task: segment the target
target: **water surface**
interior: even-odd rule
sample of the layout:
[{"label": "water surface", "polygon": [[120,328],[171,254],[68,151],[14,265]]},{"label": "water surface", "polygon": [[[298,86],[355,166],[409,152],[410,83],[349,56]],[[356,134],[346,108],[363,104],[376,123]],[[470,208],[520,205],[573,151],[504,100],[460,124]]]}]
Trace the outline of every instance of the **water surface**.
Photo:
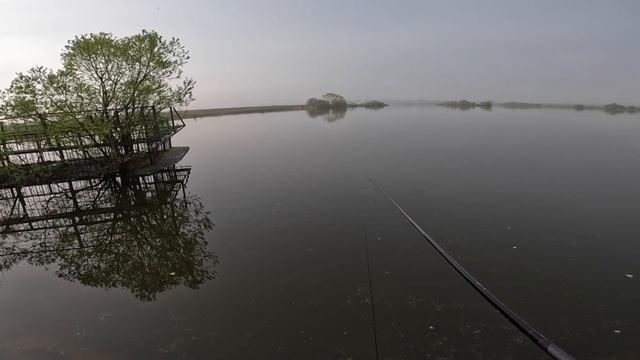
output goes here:
[{"label": "water surface", "polygon": [[[369,243],[380,359],[546,359],[544,355],[476,294],[425,242],[365,179],[371,176],[461,263],[516,312],[576,357],[588,359],[632,359],[640,357],[640,312],[636,309],[640,299],[637,224],[640,207],[640,116],[561,110],[532,110],[454,111],[442,108],[397,106],[378,111],[354,110],[341,117],[309,117],[303,112],[243,115],[189,120],[186,128],[173,139],[173,144],[192,147],[182,163],[193,166],[185,191],[202,203],[216,227],[203,234],[207,253],[215,257],[215,270],[200,282],[167,282],[177,265],[168,260],[166,273],[126,273],[140,283],[165,281],[149,299],[116,282],[90,282],[79,274],[68,276],[53,262],[44,265],[21,260],[0,274],[0,358],[35,359],[43,358],[152,359],[160,358],[279,359],[375,359],[365,240]],[[198,268],[198,263],[190,263],[179,275]],[[109,270],[121,271],[126,263]]]}]

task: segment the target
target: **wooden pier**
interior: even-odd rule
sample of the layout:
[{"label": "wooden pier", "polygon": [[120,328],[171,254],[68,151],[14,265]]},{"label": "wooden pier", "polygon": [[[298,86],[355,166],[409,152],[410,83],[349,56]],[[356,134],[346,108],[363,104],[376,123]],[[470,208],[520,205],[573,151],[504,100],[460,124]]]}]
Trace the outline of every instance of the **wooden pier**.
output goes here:
[{"label": "wooden pier", "polygon": [[191,168],[177,165],[190,148],[172,146],[171,137],[186,126],[175,109],[160,113],[153,107],[131,109],[112,109],[98,112],[52,113],[0,119],[0,272],[8,270],[20,262],[43,266],[56,264],[56,276],[94,287],[129,289],[139,300],[150,301],[159,293],[178,285],[194,288],[214,277],[218,257],[207,248],[205,234],[212,226],[208,213],[198,198],[185,192]]},{"label": "wooden pier", "polygon": [[126,169],[133,171],[147,167],[159,161],[163,164],[143,171],[149,173],[176,162],[182,157],[188,148],[172,149],[171,137],[186,126],[180,115],[173,107],[167,112],[157,112],[154,106],[113,110],[37,114],[0,119],[0,187],[34,183],[51,180],[69,180],[95,177],[99,175],[110,175]]}]

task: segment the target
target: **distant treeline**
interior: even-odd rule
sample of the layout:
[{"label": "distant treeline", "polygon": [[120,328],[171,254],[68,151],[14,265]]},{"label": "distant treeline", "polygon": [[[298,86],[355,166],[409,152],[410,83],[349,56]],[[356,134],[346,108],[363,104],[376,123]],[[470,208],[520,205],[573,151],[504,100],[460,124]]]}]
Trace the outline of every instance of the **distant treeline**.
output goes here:
[{"label": "distant treeline", "polygon": [[489,110],[493,107],[500,107],[510,109],[572,109],[577,111],[590,110],[604,111],[609,114],[633,113],[640,112],[640,108],[633,106],[629,106],[612,103],[605,105],[562,104],[529,103],[527,102],[513,102],[497,103],[490,101],[485,101],[477,103],[465,100],[461,100],[459,101],[454,101],[438,102],[437,105],[452,108],[464,110],[472,109],[477,107]]}]

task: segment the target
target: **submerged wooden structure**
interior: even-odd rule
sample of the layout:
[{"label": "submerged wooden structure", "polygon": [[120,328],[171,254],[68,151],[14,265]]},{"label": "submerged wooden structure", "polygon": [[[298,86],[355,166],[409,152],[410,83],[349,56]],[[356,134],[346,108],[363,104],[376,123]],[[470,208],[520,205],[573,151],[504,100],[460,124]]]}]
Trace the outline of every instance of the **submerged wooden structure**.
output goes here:
[{"label": "submerged wooden structure", "polygon": [[72,180],[112,174],[126,170],[141,173],[150,173],[180,160],[189,148],[174,149],[170,139],[186,126],[175,108],[169,108],[168,112],[158,112],[154,106],[90,111],[37,114],[0,119],[0,187],[18,184],[29,184],[54,180]]},{"label": "submerged wooden structure", "polygon": [[177,200],[179,196],[186,197],[185,188],[191,171],[190,167],[173,165],[150,174],[135,176],[121,175],[106,177],[98,177],[73,180],[55,180],[45,183],[27,185],[17,184],[0,188],[0,235],[23,233],[39,234],[38,238],[46,239],[46,232],[63,229],[71,230],[78,243],[83,243],[85,231],[96,225],[115,221],[122,216],[122,213],[149,203],[168,204]]}]

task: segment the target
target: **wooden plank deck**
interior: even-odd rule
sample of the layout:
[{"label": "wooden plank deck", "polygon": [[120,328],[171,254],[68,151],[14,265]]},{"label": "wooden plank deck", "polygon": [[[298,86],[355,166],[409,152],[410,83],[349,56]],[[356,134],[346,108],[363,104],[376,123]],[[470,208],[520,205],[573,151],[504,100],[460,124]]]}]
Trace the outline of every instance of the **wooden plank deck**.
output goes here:
[{"label": "wooden plank deck", "polygon": [[[28,165],[24,165],[25,167],[34,166],[49,166],[51,174],[45,177],[39,177],[15,179],[9,176],[4,176],[0,175],[0,188],[7,188],[19,186],[28,186],[44,184],[52,182],[70,181],[92,179],[98,177],[113,175],[118,175],[114,172],[113,174],[104,174],[104,169],[83,159],[82,161],[68,161],[64,163],[60,163]],[[190,147],[172,147],[170,149],[158,152],[151,162],[147,156],[125,165],[128,175],[135,176],[140,176],[149,175],[168,167],[176,164],[185,156]]]},{"label": "wooden plank deck", "polygon": [[189,147],[173,147],[169,149],[161,152],[158,155],[151,164],[146,160],[142,163],[132,163],[127,166],[133,176],[142,176],[152,174],[165,168],[177,164],[186,155],[189,150]]}]

